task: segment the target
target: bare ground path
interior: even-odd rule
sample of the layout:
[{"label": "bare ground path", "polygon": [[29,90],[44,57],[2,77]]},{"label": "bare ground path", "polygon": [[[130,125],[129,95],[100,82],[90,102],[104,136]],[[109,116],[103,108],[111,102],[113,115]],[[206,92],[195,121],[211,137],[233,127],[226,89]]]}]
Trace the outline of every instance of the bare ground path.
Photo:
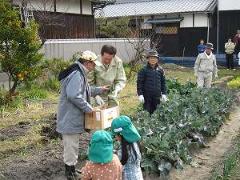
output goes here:
[{"label": "bare ground path", "polygon": [[192,165],[186,165],[182,171],[175,170],[175,169],[171,172],[170,177],[170,179],[175,180],[206,180],[210,178],[211,174],[211,172],[213,169],[220,161],[224,156],[224,153],[228,151],[231,147],[232,143],[232,140],[239,134],[240,128],[240,107],[235,107],[230,116],[230,120],[227,121],[222,127],[218,135],[213,140],[208,143],[209,148],[206,148],[201,151],[194,156]]}]

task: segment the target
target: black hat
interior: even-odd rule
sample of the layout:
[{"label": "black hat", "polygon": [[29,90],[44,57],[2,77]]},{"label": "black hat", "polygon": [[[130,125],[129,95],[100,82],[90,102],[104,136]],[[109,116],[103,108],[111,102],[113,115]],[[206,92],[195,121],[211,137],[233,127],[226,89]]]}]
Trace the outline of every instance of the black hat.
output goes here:
[{"label": "black hat", "polygon": [[157,51],[152,49],[148,51],[147,54],[147,58],[152,57],[157,57],[158,59],[159,56]]},{"label": "black hat", "polygon": [[213,44],[211,43],[206,43],[206,49],[212,49],[213,51],[214,47],[213,49]]}]

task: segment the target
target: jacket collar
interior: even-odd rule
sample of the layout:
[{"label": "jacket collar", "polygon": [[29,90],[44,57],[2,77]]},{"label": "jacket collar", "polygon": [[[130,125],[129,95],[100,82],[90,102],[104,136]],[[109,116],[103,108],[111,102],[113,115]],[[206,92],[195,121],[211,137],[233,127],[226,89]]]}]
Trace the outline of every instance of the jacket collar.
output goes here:
[{"label": "jacket collar", "polygon": [[79,66],[81,70],[84,74],[86,76],[88,72],[87,68],[84,66],[78,61],[74,62],[79,65],[77,66]]},{"label": "jacket collar", "polygon": [[[113,58],[110,64],[109,63],[109,67],[116,66],[116,56],[114,57]],[[98,61],[101,63],[101,67],[105,68],[105,66],[102,62],[102,58],[100,54],[97,59],[97,61]]]},{"label": "jacket collar", "polygon": [[209,59],[212,57],[213,54],[212,51],[210,55],[209,56],[206,52],[206,50],[204,53],[208,60]]},{"label": "jacket collar", "polygon": [[147,63],[147,67],[151,69],[157,69],[159,68],[159,64],[157,63],[155,67],[153,68],[152,67],[149,63]]}]

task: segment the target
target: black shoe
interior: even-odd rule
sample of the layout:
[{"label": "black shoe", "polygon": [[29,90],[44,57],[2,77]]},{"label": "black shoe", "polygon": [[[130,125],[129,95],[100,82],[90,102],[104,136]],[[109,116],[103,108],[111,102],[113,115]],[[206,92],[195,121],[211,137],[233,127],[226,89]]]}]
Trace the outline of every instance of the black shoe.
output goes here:
[{"label": "black shoe", "polygon": [[74,178],[75,176],[75,179],[80,179],[80,175],[81,175],[80,171],[76,170],[75,167],[76,166],[71,166],[72,170],[71,168]]},{"label": "black shoe", "polygon": [[75,166],[69,166],[65,164],[65,175],[67,179],[68,180],[79,180],[80,178],[80,173],[76,171]]}]

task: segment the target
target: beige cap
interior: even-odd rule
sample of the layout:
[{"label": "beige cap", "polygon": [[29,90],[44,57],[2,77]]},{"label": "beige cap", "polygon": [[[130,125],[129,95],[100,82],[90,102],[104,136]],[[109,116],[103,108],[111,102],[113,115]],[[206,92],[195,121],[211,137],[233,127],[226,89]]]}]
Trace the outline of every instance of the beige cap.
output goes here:
[{"label": "beige cap", "polygon": [[81,53],[79,58],[81,58],[81,59],[94,62],[97,66],[101,65],[102,64],[98,61],[97,60],[97,56],[94,52],[87,50]]}]

